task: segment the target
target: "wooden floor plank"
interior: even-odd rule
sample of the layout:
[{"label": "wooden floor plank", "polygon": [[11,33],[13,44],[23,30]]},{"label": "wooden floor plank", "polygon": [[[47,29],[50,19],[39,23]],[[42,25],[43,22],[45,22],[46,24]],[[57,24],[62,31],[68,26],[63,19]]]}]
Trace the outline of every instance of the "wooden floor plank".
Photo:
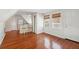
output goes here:
[{"label": "wooden floor plank", "polygon": [[54,48],[52,49],[57,48],[58,45],[58,49],[60,47],[62,49],[79,49],[79,43],[73,42],[75,41],[66,40],[62,38],[57,37],[53,35],[50,35],[46,33],[36,34],[32,32],[29,32],[25,34],[19,34],[18,31],[9,31],[11,32],[6,32],[6,35],[0,47],[2,49],[43,49],[47,48],[45,45],[45,39],[48,39],[50,42],[50,48]]}]

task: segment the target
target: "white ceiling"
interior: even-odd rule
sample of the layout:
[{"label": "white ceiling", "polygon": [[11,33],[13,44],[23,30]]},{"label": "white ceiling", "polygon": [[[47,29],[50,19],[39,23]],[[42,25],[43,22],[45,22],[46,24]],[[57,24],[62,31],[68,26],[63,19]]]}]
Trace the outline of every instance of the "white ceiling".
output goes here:
[{"label": "white ceiling", "polygon": [[16,9],[1,9],[0,12],[0,22],[4,21],[10,17],[18,12],[23,13],[27,14],[26,13],[28,14],[29,13],[48,13],[54,11],[56,9],[18,9],[20,10]]},{"label": "white ceiling", "polygon": [[33,12],[37,13],[35,12],[40,13],[44,13],[51,12],[55,9],[24,9],[22,10],[22,9],[18,11],[26,12],[30,12],[35,13]]},{"label": "white ceiling", "polygon": [[10,17],[15,14],[18,10],[14,9],[15,10],[11,9],[0,9],[0,22],[4,22],[5,21]]}]

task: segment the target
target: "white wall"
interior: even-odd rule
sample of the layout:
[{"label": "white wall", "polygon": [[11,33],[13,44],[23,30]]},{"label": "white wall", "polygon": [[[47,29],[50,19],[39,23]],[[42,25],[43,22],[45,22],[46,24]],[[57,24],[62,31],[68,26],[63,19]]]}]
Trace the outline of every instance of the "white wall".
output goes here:
[{"label": "white wall", "polygon": [[61,12],[62,16],[61,17],[61,21],[60,28],[52,28],[51,18],[49,21],[49,27],[47,29],[44,25],[44,32],[46,32],[53,35],[60,36],[58,37],[73,39],[71,40],[78,41],[79,43],[79,35],[78,37],[79,33],[79,10],[58,10],[54,11],[48,14],[52,15],[50,14],[56,12]]},{"label": "white wall", "polygon": [[71,39],[75,41],[78,41],[79,43],[79,10],[65,10],[63,11],[64,13],[64,22],[65,26],[64,27],[64,37]]},{"label": "white wall", "polygon": [[17,12],[17,10],[16,9],[12,10],[14,9],[0,9],[0,21],[4,22],[11,16]]},{"label": "white wall", "polygon": [[0,21],[0,45],[5,35],[4,30],[4,26],[5,28],[4,23],[1,23]]},{"label": "white wall", "polygon": [[36,16],[35,22],[36,26],[35,24],[35,30],[38,35],[40,33],[43,32],[43,14],[39,13],[37,13]]},{"label": "white wall", "polygon": [[8,31],[17,30],[17,18],[14,16],[12,16],[12,17],[8,19],[5,23],[5,31],[7,32]]},{"label": "white wall", "polygon": [[16,10],[4,9],[0,9],[0,44],[1,44],[3,39],[5,36],[4,27],[5,29],[5,21],[11,16],[18,11]]}]

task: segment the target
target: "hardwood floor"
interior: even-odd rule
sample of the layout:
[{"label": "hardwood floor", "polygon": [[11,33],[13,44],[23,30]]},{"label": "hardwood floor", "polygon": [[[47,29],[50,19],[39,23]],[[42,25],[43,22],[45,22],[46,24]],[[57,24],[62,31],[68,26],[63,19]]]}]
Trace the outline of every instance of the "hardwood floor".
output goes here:
[{"label": "hardwood floor", "polygon": [[[46,33],[41,33],[43,34],[39,34],[41,38],[43,36],[44,41],[46,39],[50,40],[50,44],[51,42],[50,47],[51,48],[52,46],[52,49],[56,49],[54,48],[61,49],[79,49],[79,42],[75,42],[67,39],[67,40],[53,35],[50,35]],[[45,44],[45,43],[44,42],[44,44]]]},{"label": "hardwood floor", "polygon": [[25,34],[20,34],[16,31],[10,31],[12,32],[7,32],[5,37],[1,45],[1,48],[21,48],[19,49],[24,48],[36,48],[36,34],[32,32]]},{"label": "hardwood floor", "polygon": [[[53,35],[50,35],[46,33],[36,34],[32,32],[31,32],[24,34],[19,34],[18,31],[9,31],[11,32],[6,32],[6,35],[0,47],[2,49],[42,49],[49,48],[56,49],[54,48],[63,49],[79,49],[79,43],[73,42],[75,41],[66,40],[62,38],[57,37]],[[47,40],[48,40],[50,44],[49,44],[46,42],[44,41]],[[47,43],[49,45],[44,45]],[[49,46],[49,47],[48,48],[48,46]]]}]

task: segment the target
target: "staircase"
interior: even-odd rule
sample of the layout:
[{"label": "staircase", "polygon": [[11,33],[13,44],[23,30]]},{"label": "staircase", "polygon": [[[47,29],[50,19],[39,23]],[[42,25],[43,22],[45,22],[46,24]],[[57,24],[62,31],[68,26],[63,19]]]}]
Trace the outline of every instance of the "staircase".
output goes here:
[{"label": "staircase", "polygon": [[32,30],[32,25],[27,21],[30,19],[26,18],[25,18],[21,15],[19,15],[18,21],[18,25],[19,33],[24,34],[28,32],[31,32]]}]

